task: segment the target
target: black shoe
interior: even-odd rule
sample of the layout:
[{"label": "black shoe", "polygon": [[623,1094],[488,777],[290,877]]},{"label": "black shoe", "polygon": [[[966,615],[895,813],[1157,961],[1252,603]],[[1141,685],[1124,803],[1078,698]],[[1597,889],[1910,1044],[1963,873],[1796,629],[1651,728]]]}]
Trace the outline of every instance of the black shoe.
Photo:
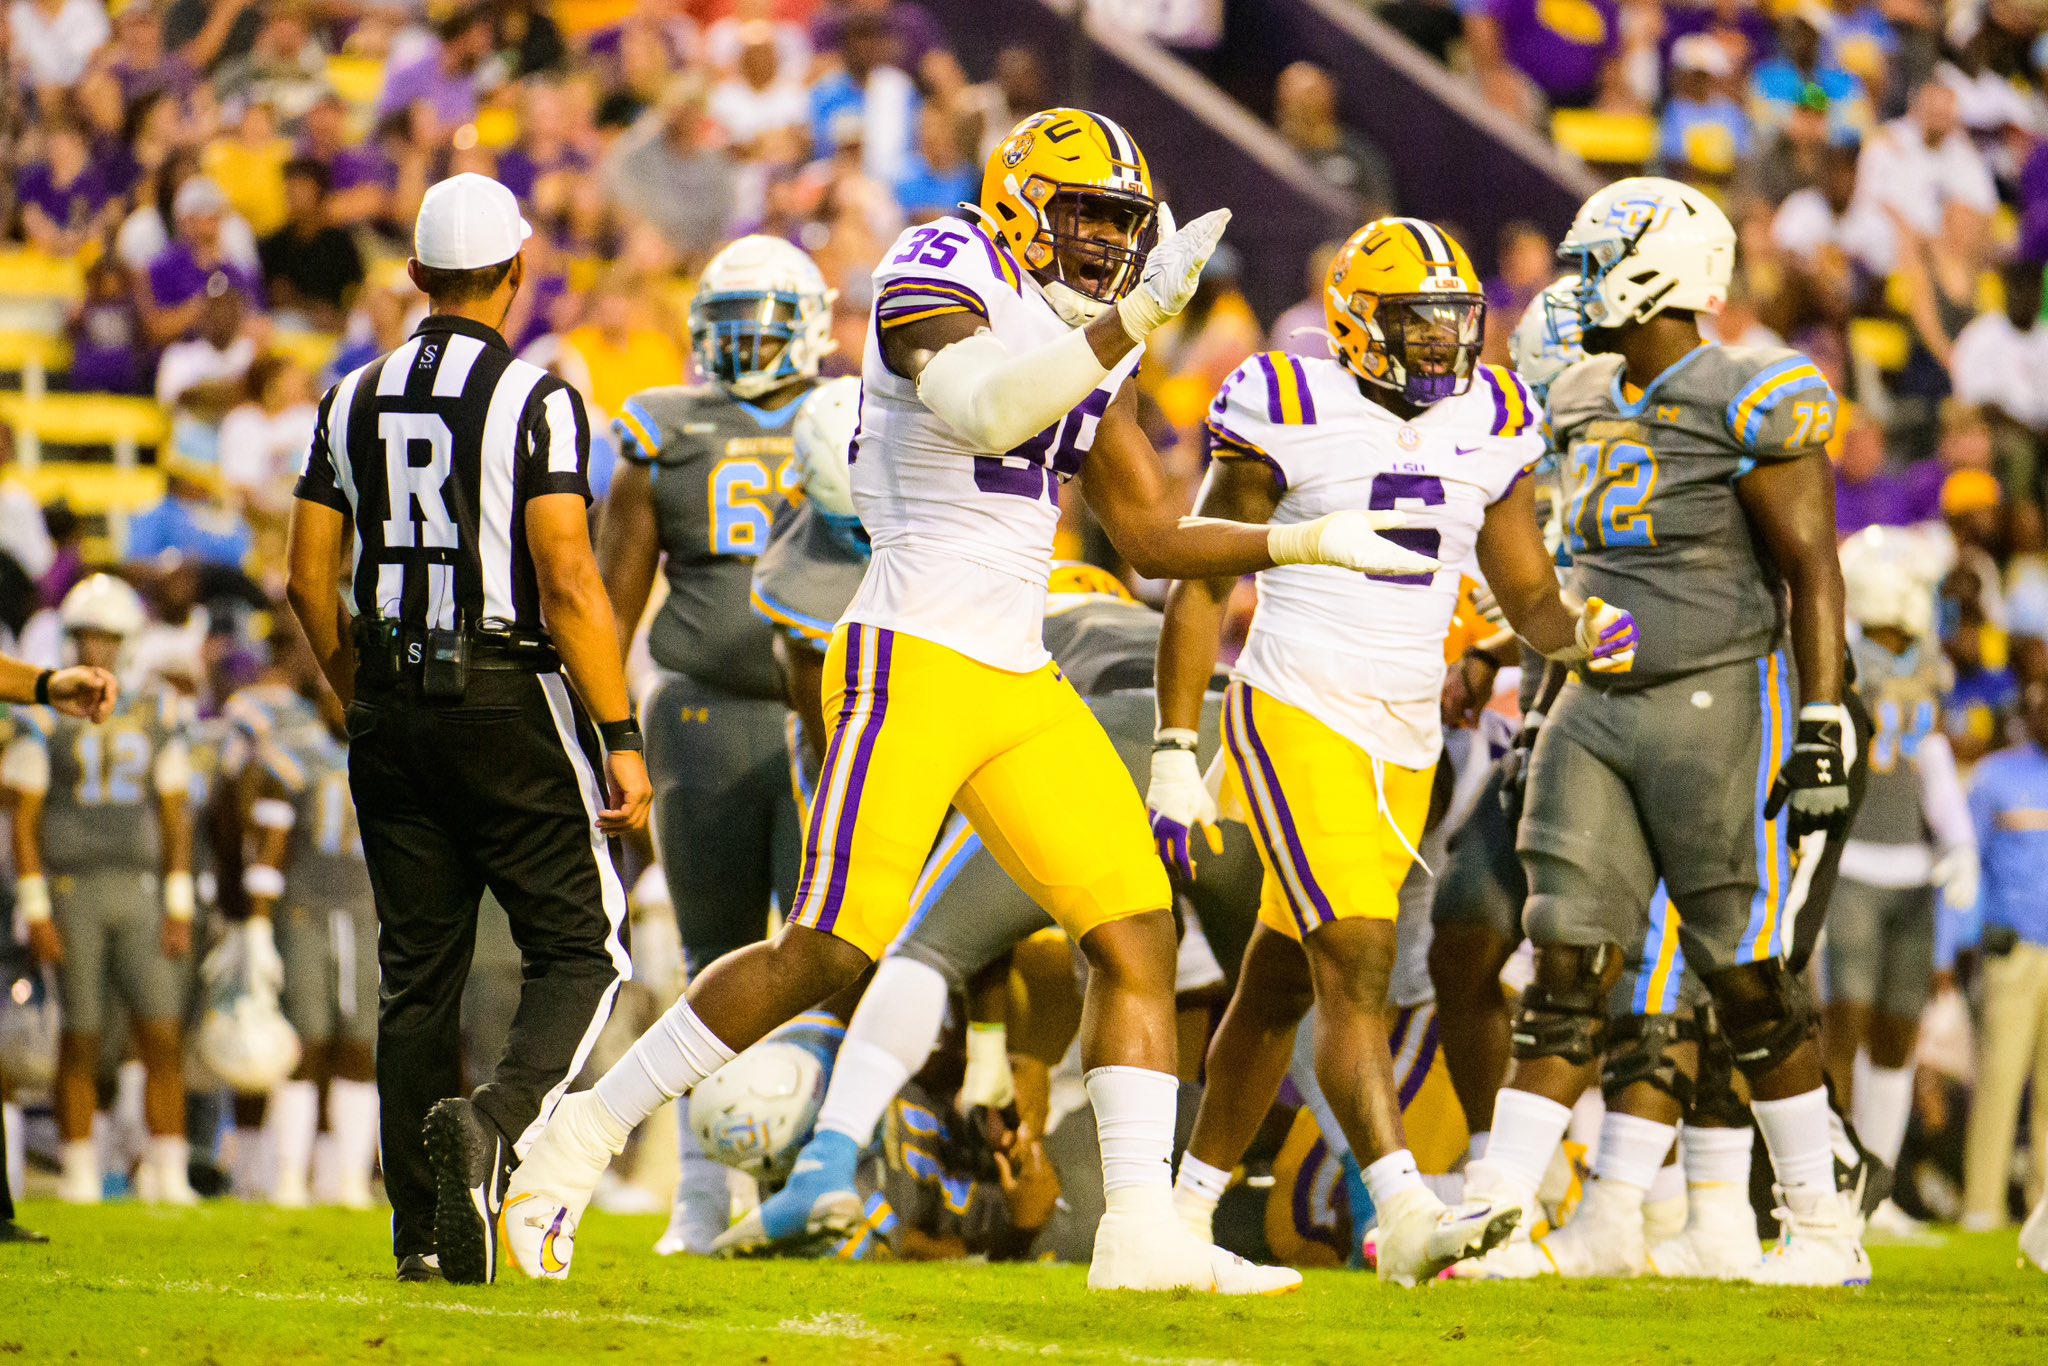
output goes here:
[{"label": "black shoe", "polygon": [[0,1244],[46,1244],[50,1241],[47,1236],[22,1227],[11,1220],[0,1220]]},{"label": "black shoe", "polygon": [[453,1098],[437,1103],[424,1121],[426,1145],[436,1184],[436,1241],[441,1271],[448,1281],[459,1284],[488,1284],[495,1280],[497,1256],[497,1222],[509,1176],[510,1144],[467,1098]]},{"label": "black shoe", "polygon": [[414,1253],[402,1258],[398,1264],[396,1278],[400,1283],[417,1283],[440,1282],[446,1279],[439,1265],[435,1254],[422,1254]]}]

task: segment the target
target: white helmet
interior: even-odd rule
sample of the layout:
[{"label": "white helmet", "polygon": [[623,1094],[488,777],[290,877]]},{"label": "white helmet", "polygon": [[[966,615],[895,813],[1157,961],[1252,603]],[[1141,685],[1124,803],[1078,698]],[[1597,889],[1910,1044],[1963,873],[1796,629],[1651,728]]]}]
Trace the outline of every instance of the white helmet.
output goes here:
[{"label": "white helmet", "polygon": [[691,1094],[690,1121],[704,1152],[716,1161],[772,1184],[785,1180],[800,1148],[809,1137],[829,1079],[817,1054],[797,1044],[773,1039],[752,1046],[696,1087]]},{"label": "white helmet", "polygon": [[1579,276],[1565,275],[1543,290],[1527,307],[1509,339],[1509,351],[1512,368],[1543,398],[1552,383],[1566,368],[1587,357],[1582,344],[1582,328],[1578,307]]},{"label": "white helmet", "polygon": [[[706,266],[691,305],[689,326],[693,349],[702,371],[740,399],[754,399],[797,379],[816,377],[822,359],[837,347],[830,333],[832,304],[837,292],[829,288],[815,263],[806,253],[783,239],[752,234],[736,240],[717,253]],[[778,343],[772,355],[763,355],[768,343]]]},{"label": "white helmet", "polygon": [[1897,628],[1916,640],[1927,638],[1934,632],[1935,602],[1934,582],[1924,575],[1927,557],[1912,537],[1894,529],[1872,526],[1844,540],[1839,550],[1845,585],[1847,616],[1862,628],[1888,627]]},{"label": "white helmet", "polygon": [[194,1044],[199,1058],[228,1088],[246,1095],[267,1094],[290,1076],[302,1058],[300,1037],[280,1011],[276,998],[268,993],[247,992],[209,1008],[203,1016]]},{"label": "white helmet", "polygon": [[18,946],[11,943],[0,944],[0,1075],[11,1085],[39,1091],[54,1082],[57,1066],[60,1017],[48,969],[39,966]]},{"label": "white helmet", "polygon": [[1591,197],[1579,210],[1559,250],[1560,258],[1580,275],[1579,308],[1584,326],[1610,328],[1648,320],[1669,309],[1717,314],[1728,297],[1735,259],[1736,231],[1725,213],[1701,191],[1677,181],[1659,177],[1631,177],[1614,182]]},{"label": "white helmet", "polygon": [[124,639],[132,637],[144,627],[148,618],[141,598],[125,581],[106,573],[96,573],[84,579],[67,592],[59,608],[59,621],[66,635],[84,630],[102,632]]},{"label": "white helmet", "polygon": [[850,488],[850,453],[860,416],[861,382],[857,377],[847,376],[826,381],[805,397],[793,423],[796,467],[804,494],[828,521],[846,525],[858,523]]}]

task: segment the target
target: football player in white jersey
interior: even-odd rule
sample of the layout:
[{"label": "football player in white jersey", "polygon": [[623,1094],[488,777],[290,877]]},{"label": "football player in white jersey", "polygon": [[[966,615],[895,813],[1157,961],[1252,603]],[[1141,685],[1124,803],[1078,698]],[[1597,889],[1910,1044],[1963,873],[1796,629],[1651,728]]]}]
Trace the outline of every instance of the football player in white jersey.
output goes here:
[{"label": "football player in white jersey", "polygon": [[1042,624],[1060,487],[1075,478],[1120,553],[1148,577],[1232,577],[1292,562],[1385,573],[1431,573],[1438,561],[1376,534],[1406,517],[1352,507],[1267,528],[1203,519],[1180,525],[1157,456],[1138,425],[1132,376],[1144,338],[1185,306],[1229,216],[1219,209],[1174,232],[1132,138],[1109,119],[1059,108],[1026,118],[990,156],[978,204],[904,232],[878,269],[851,486],[874,558],[826,653],[824,713],[831,735],[808,827],[801,884],[781,935],[722,957],[592,1090],[564,1100],[512,1180],[502,1218],[513,1263],[532,1276],[566,1276],[577,1222],[600,1175],[635,1125],[782,1022],[856,979],[908,921],[911,891],[949,807],[962,809],[1005,870],[1069,931],[1091,963],[1082,1045],[1104,1162],[1106,1202],[1089,1279],[1093,1288],[1282,1293],[1300,1284],[1294,1271],[1254,1267],[1191,1236],[1174,1214],[1169,1173],[1176,1095],[1173,995],[1176,940],[1169,885],[1148,841],[1143,804],[1106,735],[1043,648]]},{"label": "football player in white jersey", "polygon": [[[1546,656],[1602,672],[1628,669],[1636,640],[1631,616],[1596,599],[1577,607],[1563,601],[1525,475],[1544,453],[1539,410],[1527,386],[1509,370],[1477,363],[1485,306],[1468,254],[1434,224],[1396,217],[1366,224],[1334,258],[1324,294],[1336,359],[1257,354],[1228,380],[1209,411],[1212,467],[1200,501],[1204,514],[1286,526],[1344,509],[1405,509],[1414,521],[1394,536],[1441,562],[1435,571],[1389,576],[1340,575],[1317,567],[1281,567],[1258,574],[1259,605],[1225,705],[1224,809],[1250,818],[1266,869],[1260,913],[1234,998],[1207,1057],[1210,1081],[1178,1179],[1179,1204],[1192,1227],[1206,1228],[1224,1183],[1263,1121],[1288,1064],[1292,1034],[1311,1001],[1317,1003],[1316,1073],[1361,1166],[1378,1213],[1380,1277],[1408,1286],[1509,1235],[1523,1211],[1485,1202],[1448,1208],[1423,1184],[1405,1138],[1384,1021],[1400,890],[1423,836],[1439,754],[1444,641],[1458,600],[1459,566],[1474,558],[1515,631]],[[1194,762],[1195,727],[1234,580],[1213,576],[1171,590],[1158,664],[1159,723],[1149,801],[1163,859],[1188,874],[1190,831],[1215,822],[1219,810]]]}]

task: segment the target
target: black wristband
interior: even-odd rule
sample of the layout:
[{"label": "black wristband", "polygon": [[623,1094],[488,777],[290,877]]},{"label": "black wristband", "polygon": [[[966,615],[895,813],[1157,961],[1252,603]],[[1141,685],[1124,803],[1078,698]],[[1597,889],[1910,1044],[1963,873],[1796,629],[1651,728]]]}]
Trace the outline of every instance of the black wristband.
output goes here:
[{"label": "black wristband", "polygon": [[644,749],[643,736],[636,720],[629,716],[623,720],[597,723],[597,729],[607,752],[624,752],[641,753]]},{"label": "black wristband", "polygon": [[39,673],[35,681],[33,695],[35,703],[39,705],[49,705],[51,701],[50,685],[56,671],[46,668]]}]

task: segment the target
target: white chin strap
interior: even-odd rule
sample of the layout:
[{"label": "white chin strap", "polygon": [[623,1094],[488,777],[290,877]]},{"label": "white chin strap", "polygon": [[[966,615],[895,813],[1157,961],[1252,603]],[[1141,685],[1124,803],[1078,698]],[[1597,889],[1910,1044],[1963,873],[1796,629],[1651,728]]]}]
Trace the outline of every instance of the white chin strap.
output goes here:
[{"label": "white chin strap", "polygon": [[1089,297],[1060,281],[1040,285],[1043,296],[1059,317],[1071,327],[1082,327],[1100,317],[1112,308],[1114,304]]}]

